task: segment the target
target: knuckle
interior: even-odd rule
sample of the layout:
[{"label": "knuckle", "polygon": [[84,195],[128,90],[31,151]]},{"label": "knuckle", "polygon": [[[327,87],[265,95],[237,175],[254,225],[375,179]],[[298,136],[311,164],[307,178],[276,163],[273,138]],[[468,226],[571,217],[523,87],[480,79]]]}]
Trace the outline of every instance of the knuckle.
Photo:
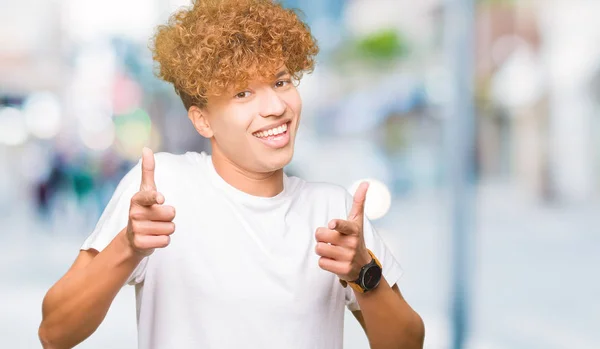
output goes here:
[{"label": "knuckle", "polygon": [[143,213],[136,209],[134,209],[130,211],[130,219],[132,219],[134,221],[138,221],[143,219]]},{"label": "knuckle", "polygon": [[316,240],[321,240],[323,237],[323,229],[321,228],[317,228],[316,232],[315,233],[315,237],[318,239]]},{"label": "knuckle", "polygon": [[356,255],[356,250],[352,250],[348,253],[348,257],[350,261],[354,260],[357,254]]},{"label": "knuckle", "polygon": [[143,248],[143,244],[144,242],[142,238],[138,235],[134,235],[133,240],[133,245],[137,248]]},{"label": "knuckle", "polygon": [[134,233],[135,234],[139,234],[141,229],[140,222],[139,220],[132,220],[131,225],[132,230]]},{"label": "knuckle", "polygon": [[319,243],[321,242],[317,243],[315,249],[316,253],[320,255],[321,254],[323,253],[323,243]]},{"label": "knuckle", "polygon": [[319,267],[323,269],[327,268],[326,267],[326,264],[325,259],[321,257],[320,259],[319,257],[318,263]]},{"label": "knuckle", "polygon": [[168,236],[161,236],[160,238],[159,247],[165,247],[169,245],[170,243],[170,237]]}]

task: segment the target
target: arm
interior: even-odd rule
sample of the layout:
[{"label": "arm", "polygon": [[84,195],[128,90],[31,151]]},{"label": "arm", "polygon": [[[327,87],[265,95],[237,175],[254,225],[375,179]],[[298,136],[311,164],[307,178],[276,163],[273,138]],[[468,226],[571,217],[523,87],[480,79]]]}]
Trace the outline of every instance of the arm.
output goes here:
[{"label": "arm", "polygon": [[[115,296],[143,258],[151,254],[155,248],[164,248],[170,243],[170,235],[176,230],[173,221],[175,214],[175,207],[164,205],[164,197],[156,191],[154,180],[154,156],[150,150],[145,149],[142,161],[142,179],[139,192],[133,195],[129,207],[127,227],[122,229],[102,251],[81,251],[70,269],[47,293],[42,303],[42,322],[39,329],[39,337],[45,349],[71,348],[87,338],[94,332],[103,320]],[[112,234],[106,230],[105,234]]]},{"label": "arm", "polygon": [[[424,333],[424,325],[418,314],[407,304],[396,285],[392,288],[383,275],[378,286],[365,294],[352,288],[356,299],[361,310],[353,313],[365,330],[372,349],[423,349]],[[372,255],[366,247],[364,228],[365,219],[364,212],[368,183],[363,182],[357,189],[352,201],[352,206],[346,220],[340,219],[334,219],[329,222],[327,227],[318,227],[315,237],[317,241],[316,248],[316,253],[320,256],[319,265],[322,269],[332,272],[338,276],[343,286],[359,277],[362,267],[370,263],[373,259]]]},{"label": "arm", "polygon": [[44,348],[71,348],[87,338],[95,331],[103,320],[113,300],[142,258],[140,254],[135,254],[128,244],[124,229],[115,238],[100,254],[95,250],[81,251],[70,269],[48,292],[44,298],[42,306],[42,322],[39,329],[39,336]]},{"label": "arm", "polygon": [[361,310],[352,313],[360,323],[368,337],[371,348],[375,349],[384,348],[394,348],[419,349],[423,348],[424,336],[424,325],[421,318],[408,304],[404,299],[397,285],[391,287],[383,277],[377,288],[369,292],[363,294],[355,292],[355,295],[360,306]]}]

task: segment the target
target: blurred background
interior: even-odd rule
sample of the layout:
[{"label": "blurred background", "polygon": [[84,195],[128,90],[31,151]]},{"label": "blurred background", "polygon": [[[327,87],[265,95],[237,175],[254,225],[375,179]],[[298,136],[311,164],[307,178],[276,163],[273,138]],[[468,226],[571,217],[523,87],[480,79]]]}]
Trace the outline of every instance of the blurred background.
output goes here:
[{"label": "blurred background", "polygon": [[[464,333],[464,349],[600,348],[600,223],[598,217],[600,206],[600,0],[491,0],[470,2],[434,0],[286,0],[285,5],[301,9],[322,49],[315,72],[303,79],[299,87],[305,104],[295,158],[286,172],[311,180],[335,182],[349,188],[364,177],[379,181],[372,189],[367,213],[405,270],[399,286],[410,304],[422,315],[426,325],[426,349],[457,348],[456,331]],[[186,0],[2,0],[0,14],[0,336],[3,348],[40,348],[36,333],[41,317],[41,301],[48,288],[66,272],[122,176],[139,160],[142,145],[169,152],[208,151],[208,144],[195,132],[171,86],[155,78],[148,43],[154,27],[165,21],[173,10],[190,3]],[[136,344],[134,288],[124,287],[102,325],[80,348],[134,348]],[[368,348],[366,337],[352,316],[346,316],[345,349]],[[449,13],[460,8],[472,18],[472,23]],[[460,89],[460,73],[473,85]],[[448,32],[465,30],[462,41]],[[452,148],[462,139],[467,146],[463,150]]]}]

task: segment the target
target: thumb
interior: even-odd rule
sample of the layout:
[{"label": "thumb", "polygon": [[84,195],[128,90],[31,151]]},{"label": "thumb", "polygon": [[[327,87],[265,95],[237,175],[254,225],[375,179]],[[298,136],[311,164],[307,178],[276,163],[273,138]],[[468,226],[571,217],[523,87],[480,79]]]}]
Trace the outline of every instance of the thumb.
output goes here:
[{"label": "thumb", "polygon": [[154,154],[152,150],[146,147],[144,147],[142,151],[142,161],[141,165],[142,169],[142,177],[141,181],[140,190],[156,190],[156,185],[154,180],[154,176],[155,164]]},{"label": "thumb", "polygon": [[367,191],[369,187],[369,183],[365,181],[360,184],[357,189],[353,197],[353,202],[351,210],[348,216],[348,221],[356,221],[362,226],[364,218],[364,210]]}]

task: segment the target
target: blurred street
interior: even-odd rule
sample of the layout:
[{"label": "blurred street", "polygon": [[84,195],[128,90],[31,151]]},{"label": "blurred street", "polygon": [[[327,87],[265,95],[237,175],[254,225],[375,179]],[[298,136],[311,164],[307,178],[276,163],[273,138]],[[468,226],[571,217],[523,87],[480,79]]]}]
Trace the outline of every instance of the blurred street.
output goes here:
[{"label": "blurred street", "polygon": [[[600,339],[600,136],[600,0],[499,0],[461,1],[431,0],[282,0],[284,6],[298,9],[321,47],[314,72],[303,77],[298,87],[303,103],[301,124],[295,146],[294,158],[285,171],[306,180],[336,183],[349,189],[361,180],[374,180],[365,210],[405,270],[399,289],[426,322],[425,349],[452,349],[453,333],[461,332],[461,312],[450,312],[457,299],[469,310],[465,349],[599,349]],[[124,174],[139,160],[143,145],[160,152],[210,151],[210,142],[196,132],[174,87],[157,78],[148,43],[158,25],[191,0],[52,0],[5,0],[0,11],[0,321],[1,349],[40,348],[37,336],[43,295],[68,269]],[[134,288],[127,285],[116,299],[100,329],[77,348],[128,349],[137,347]],[[347,311],[344,349],[367,349],[367,336]],[[463,273],[452,253],[454,247],[475,253],[465,255],[473,274]],[[450,199],[461,188],[463,194],[474,188],[474,201]],[[465,298],[453,297],[454,290],[465,289]],[[473,207],[456,211],[461,204]]]}]

